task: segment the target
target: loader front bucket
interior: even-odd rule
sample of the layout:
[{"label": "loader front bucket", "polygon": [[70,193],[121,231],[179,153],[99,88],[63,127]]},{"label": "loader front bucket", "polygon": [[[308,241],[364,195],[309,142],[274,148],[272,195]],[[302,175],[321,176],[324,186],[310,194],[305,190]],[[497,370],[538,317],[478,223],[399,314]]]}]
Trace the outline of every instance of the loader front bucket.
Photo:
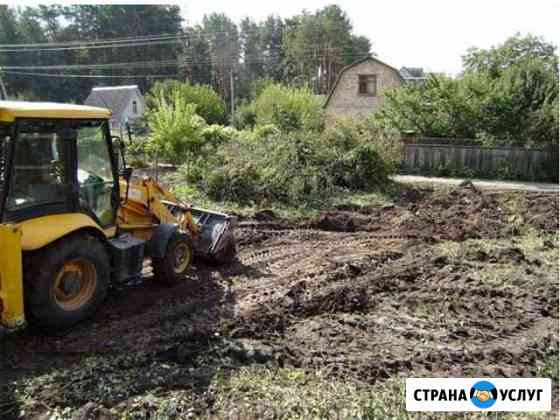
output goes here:
[{"label": "loader front bucket", "polygon": [[237,254],[235,239],[233,232],[237,219],[236,217],[221,213],[198,208],[192,208],[192,215],[194,220],[200,228],[200,232],[194,243],[195,254],[198,256],[216,263],[221,264],[228,263],[234,260]]}]

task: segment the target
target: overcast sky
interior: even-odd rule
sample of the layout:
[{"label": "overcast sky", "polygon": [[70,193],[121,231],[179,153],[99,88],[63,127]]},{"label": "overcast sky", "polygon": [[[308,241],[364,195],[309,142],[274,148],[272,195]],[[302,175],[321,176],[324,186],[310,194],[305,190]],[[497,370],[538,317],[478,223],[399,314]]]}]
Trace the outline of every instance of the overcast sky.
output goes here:
[{"label": "overcast sky", "polygon": [[189,25],[200,22],[205,14],[222,11],[237,22],[247,15],[259,21],[271,14],[289,17],[304,10],[313,11],[326,5],[336,3],[350,16],[356,34],[367,36],[372,42],[373,50],[383,60],[395,66],[423,67],[427,70],[455,74],[461,70],[461,55],[471,46],[486,48],[501,42],[517,32],[530,33],[544,37],[548,41],[560,45],[560,0],[409,0],[392,1],[356,0],[337,1],[309,0],[279,0],[275,1],[257,0],[200,0],[196,1],[179,1],[183,15]]}]

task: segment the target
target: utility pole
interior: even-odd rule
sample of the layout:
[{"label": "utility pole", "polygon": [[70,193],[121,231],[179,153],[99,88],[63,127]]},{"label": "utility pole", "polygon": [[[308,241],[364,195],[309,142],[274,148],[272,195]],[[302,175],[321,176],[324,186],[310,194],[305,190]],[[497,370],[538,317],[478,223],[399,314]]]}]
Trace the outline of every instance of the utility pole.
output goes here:
[{"label": "utility pole", "polygon": [[233,125],[234,117],[235,106],[235,102],[234,93],[235,95],[234,88],[233,68],[232,64],[230,71],[230,93],[231,111],[230,122],[231,120],[231,125]]},{"label": "utility pole", "polygon": [[8,96],[6,90],[2,77],[2,74],[0,70],[0,95],[2,100],[8,100]]}]

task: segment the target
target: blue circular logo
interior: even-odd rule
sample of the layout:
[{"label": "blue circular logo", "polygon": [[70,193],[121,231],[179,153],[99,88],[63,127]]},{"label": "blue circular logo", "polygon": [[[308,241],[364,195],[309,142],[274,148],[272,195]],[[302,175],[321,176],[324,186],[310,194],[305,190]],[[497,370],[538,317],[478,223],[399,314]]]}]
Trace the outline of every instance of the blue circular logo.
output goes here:
[{"label": "blue circular logo", "polygon": [[491,382],[487,381],[479,381],[472,386],[470,392],[470,399],[473,404],[477,407],[482,409],[486,409],[492,406],[497,401],[498,392],[495,386]]}]

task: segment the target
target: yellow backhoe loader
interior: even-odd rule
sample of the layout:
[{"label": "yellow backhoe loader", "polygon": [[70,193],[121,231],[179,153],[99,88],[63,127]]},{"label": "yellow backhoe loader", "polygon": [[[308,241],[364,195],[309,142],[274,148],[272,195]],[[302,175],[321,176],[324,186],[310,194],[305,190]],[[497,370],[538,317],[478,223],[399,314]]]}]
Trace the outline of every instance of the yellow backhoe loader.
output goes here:
[{"label": "yellow backhoe loader", "polygon": [[111,283],[126,282],[140,275],[147,260],[151,261],[155,280],[167,283],[182,281],[195,255],[222,263],[235,259],[236,253],[233,231],[236,219],[225,214],[189,207],[151,178],[132,179],[132,169],[126,167],[124,156],[124,142],[117,137],[111,137],[109,125],[111,113],[108,109],[65,104],[0,101],[0,332],[19,329],[29,322],[48,329],[65,329],[92,315],[105,298]]}]

